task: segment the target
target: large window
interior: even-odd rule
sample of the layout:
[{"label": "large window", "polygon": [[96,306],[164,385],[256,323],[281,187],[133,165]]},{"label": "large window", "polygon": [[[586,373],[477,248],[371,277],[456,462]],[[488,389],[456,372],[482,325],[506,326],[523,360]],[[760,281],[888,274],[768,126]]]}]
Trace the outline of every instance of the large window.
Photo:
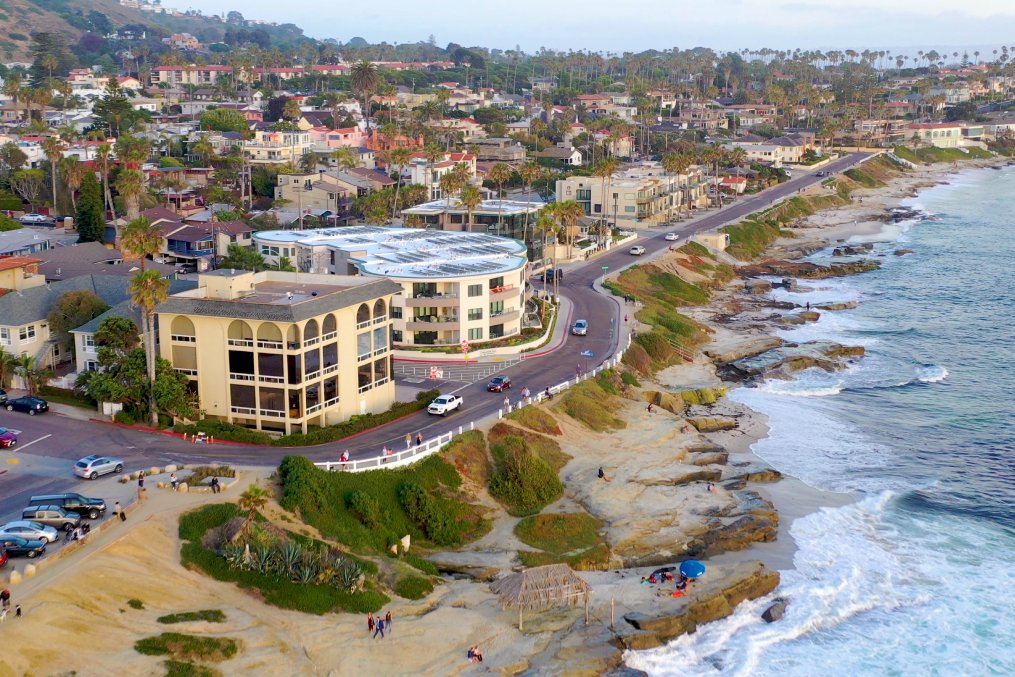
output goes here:
[{"label": "large window", "polygon": [[468,330],[468,340],[482,340],[484,332],[482,328],[473,328]]},{"label": "large window", "polygon": [[0,345],[10,345],[11,341],[10,336],[10,330],[7,328],[0,328]]},{"label": "large window", "polygon": [[472,284],[468,286],[468,297],[477,297],[482,296],[483,292],[482,284]]},{"label": "large window", "polygon": [[403,311],[402,307],[392,305],[390,308],[390,317],[393,319],[402,319],[403,315]]},{"label": "large window", "polygon": [[468,320],[483,320],[483,308],[474,308],[468,310]]},{"label": "large window", "polygon": [[489,288],[492,289],[502,287],[504,284],[504,276],[500,276],[489,279]]},{"label": "large window", "polygon": [[21,342],[33,342],[36,338],[36,328],[34,324],[25,326],[19,328],[19,338]]},{"label": "large window", "polygon": [[364,332],[357,335],[357,355],[359,359],[362,359],[370,356],[372,352],[370,332]]},{"label": "large window", "polygon": [[504,307],[504,301],[496,301],[490,303],[490,316],[493,317],[503,313]]}]

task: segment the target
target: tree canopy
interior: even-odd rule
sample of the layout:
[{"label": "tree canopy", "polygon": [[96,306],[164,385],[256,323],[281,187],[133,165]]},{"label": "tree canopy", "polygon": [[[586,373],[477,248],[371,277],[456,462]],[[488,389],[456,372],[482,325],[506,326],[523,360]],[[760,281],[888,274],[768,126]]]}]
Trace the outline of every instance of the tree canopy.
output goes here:
[{"label": "tree canopy", "polygon": [[80,196],[77,204],[76,219],[79,236],[78,242],[102,242],[105,225],[103,197],[101,187],[93,172],[88,170],[83,176],[80,187]]},{"label": "tree canopy", "polygon": [[236,110],[225,108],[213,108],[202,112],[200,118],[200,129],[207,130],[225,132],[243,132],[249,130],[249,123],[243,114]]},{"label": "tree canopy", "polygon": [[223,258],[218,265],[219,268],[256,271],[266,270],[267,265],[262,255],[253,248],[231,243],[228,248],[226,257]]},{"label": "tree canopy", "polygon": [[79,290],[65,293],[58,298],[47,318],[49,325],[51,337],[57,340],[63,349],[71,349],[74,345],[69,331],[81,326],[109,309],[108,305],[98,296],[94,292],[87,290]]}]

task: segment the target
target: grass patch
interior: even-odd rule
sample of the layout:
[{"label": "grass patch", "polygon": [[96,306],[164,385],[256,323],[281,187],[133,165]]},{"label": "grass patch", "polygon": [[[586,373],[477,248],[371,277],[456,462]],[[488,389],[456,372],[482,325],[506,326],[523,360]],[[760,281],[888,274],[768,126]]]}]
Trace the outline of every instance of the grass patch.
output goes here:
[{"label": "grass patch", "polygon": [[433,590],[433,583],[428,579],[420,576],[412,575],[407,575],[399,578],[395,585],[394,592],[400,597],[411,600],[418,600],[423,598],[430,594]]},{"label": "grass patch", "polygon": [[523,441],[526,447],[544,461],[557,473],[572,457],[562,451],[558,442],[549,437],[500,422],[490,429],[488,436],[490,446],[504,442],[507,437],[518,437]]},{"label": "grass patch", "polygon": [[[315,527],[323,534],[361,553],[382,553],[409,533],[415,543],[438,545],[432,538],[438,533],[456,543],[471,541],[488,531],[489,526],[460,490],[462,479],[455,467],[438,455],[433,455],[411,466],[358,473],[330,472],[319,469],[304,457],[286,456],[278,469],[284,491],[280,503],[287,510],[299,513],[305,522]],[[380,509],[379,524],[370,527],[361,520],[357,509],[350,504],[350,498],[356,491],[374,500]],[[407,485],[415,485],[426,495],[424,500],[414,488],[409,496],[402,488]],[[433,524],[421,524],[418,520],[424,518],[435,519]]]},{"label": "grass patch", "polygon": [[432,562],[410,553],[405,553],[401,559],[405,562],[423,573],[433,576],[439,575],[439,570]]},{"label": "grass patch", "polygon": [[640,387],[640,382],[636,376],[632,373],[628,371],[622,371],[621,376],[622,382],[627,385],[630,386]]},{"label": "grass patch", "polygon": [[610,551],[597,531],[603,523],[584,513],[550,513],[523,518],[515,528],[515,534],[521,541],[534,548],[538,548],[541,552],[522,551],[518,554],[524,566],[537,566],[553,563],[566,563],[577,569],[602,569],[609,563]]},{"label": "grass patch", "polygon": [[506,418],[515,422],[524,427],[539,433],[557,436],[563,434],[557,422],[552,416],[542,409],[534,406],[525,406],[508,414]]},{"label": "grass patch", "polygon": [[165,624],[171,624],[195,621],[205,621],[215,623],[222,623],[226,621],[226,616],[224,612],[218,609],[209,609],[189,612],[184,612],[166,615],[157,618],[157,622]]},{"label": "grass patch", "polygon": [[221,677],[222,672],[209,666],[205,666],[186,661],[179,661],[170,659],[163,662],[166,669],[166,677]]},{"label": "grass patch", "polygon": [[893,149],[894,154],[903,159],[916,163],[930,163],[960,161],[974,159],[988,159],[994,156],[988,151],[974,147],[965,149],[951,148],[924,147],[916,149],[902,146],[898,146]]},{"label": "grass patch", "polygon": [[144,604],[141,600],[134,598],[127,600],[128,607],[129,605],[132,609],[139,610],[144,610]]},{"label": "grass patch", "polygon": [[215,662],[226,660],[236,655],[239,650],[238,642],[230,638],[202,637],[178,633],[163,633],[159,635],[138,640],[134,646],[135,650],[144,655],[167,656],[173,659],[182,660],[205,660]]},{"label": "grass patch", "polygon": [[241,514],[236,504],[224,503],[208,505],[180,516],[179,536],[184,541],[181,553],[181,561],[186,566],[203,572],[216,580],[235,583],[244,589],[255,591],[264,602],[271,605],[319,615],[330,612],[343,610],[358,613],[380,610],[390,599],[380,591],[369,589],[354,594],[326,585],[300,584],[274,576],[231,567],[224,557],[204,547],[200,541],[206,530],[222,525],[230,519]]},{"label": "grass patch", "polygon": [[47,386],[42,386],[39,391],[39,396],[51,402],[88,409],[95,411],[97,405],[95,401],[78,391]]},{"label": "grass patch", "polygon": [[[499,423],[494,429],[500,428],[496,434],[491,429],[491,449],[496,468],[489,482],[489,493],[501,503],[510,515],[523,516],[537,513],[562,495],[564,487],[557,474],[558,470],[542,456],[547,455],[556,463],[563,465],[565,456],[553,440],[525,430],[515,429]],[[548,443],[552,443],[555,450]]]},{"label": "grass patch", "polygon": [[626,421],[618,417],[614,413],[616,409],[616,400],[596,379],[589,379],[564,391],[560,397],[560,402],[554,405],[554,409],[563,413],[580,422],[590,429],[599,432],[604,432],[626,428]]},{"label": "grass patch", "polygon": [[486,441],[482,431],[468,431],[454,438],[445,448],[442,453],[443,458],[454,466],[460,475],[482,485],[488,482],[491,470]]}]

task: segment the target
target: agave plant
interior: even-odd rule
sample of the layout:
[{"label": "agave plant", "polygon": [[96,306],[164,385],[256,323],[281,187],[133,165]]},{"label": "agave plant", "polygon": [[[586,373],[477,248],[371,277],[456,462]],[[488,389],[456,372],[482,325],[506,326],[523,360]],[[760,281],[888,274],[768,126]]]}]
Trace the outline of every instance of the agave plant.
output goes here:
[{"label": "agave plant", "polygon": [[273,572],[273,565],[275,561],[274,552],[266,546],[260,546],[253,549],[253,566],[256,571],[265,574]]},{"label": "agave plant", "polygon": [[305,585],[310,583],[315,580],[318,570],[313,562],[302,561],[297,568],[297,581]]},{"label": "agave plant", "polygon": [[358,563],[351,561],[345,561],[342,566],[337,569],[337,575],[336,579],[339,589],[352,590],[357,583],[362,571]]},{"label": "agave plant", "polygon": [[229,543],[222,546],[221,554],[226,560],[230,567],[237,568],[244,568],[244,546],[233,543]]},{"label": "agave plant", "polygon": [[280,546],[277,552],[280,565],[280,569],[279,573],[284,575],[291,579],[295,577],[297,568],[303,558],[303,547],[292,541],[288,541]]}]

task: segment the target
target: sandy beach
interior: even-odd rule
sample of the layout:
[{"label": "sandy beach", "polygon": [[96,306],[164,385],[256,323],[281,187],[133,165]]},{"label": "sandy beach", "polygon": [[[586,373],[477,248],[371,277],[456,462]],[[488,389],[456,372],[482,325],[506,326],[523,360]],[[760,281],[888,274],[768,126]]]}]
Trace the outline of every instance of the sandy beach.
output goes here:
[{"label": "sandy beach", "polygon": [[[729,585],[747,580],[763,591],[770,581],[758,572],[791,569],[795,547],[788,531],[794,519],[853,501],[852,495],[818,491],[791,477],[779,477],[750,448],[768,433],[765,417],[726,397],[675,412],[660,405],[650,412],[645,404],[682,391],[742,387],[722,380],[718,356],[755,355],[781,344],[770,335],[787,309],[777,309],[747,294],[743,280],[735,277],[708,305],[681,310],[710,329],[710,340],[695,362],[669,367],[617,398],[616,415],[627,423],[623,429],[594,433],[571,418],[553,413],[563,432],[556,441],[571,458],[560,472],[565,495],[543,512],[583,512],[599,520],[611,553],[610,570],[580,572],[593,589],[590,624],[586,625],[582,607],[532,612],[519,632],[517,612],[502,609],[485,581],[446,574],[430,596],[415,602],[394,597],[389,607],[396,621],[387,638],[371,639],[362,616],[349,614],[310,615],[266,605],[255,594],[181,566],[178,520],[181,513],[211,501],[235,500],[238,493],[181,495],[162,490],[132,512],[128,522],[97,534],[84,552],[62,559],[11,589],[25,616],[0,625],[5,646],[16,649],[0,654],[0,676],[31,674],[164,674],[161,659],[134,651],[136,640],[168,631],[237,639],[241,648],[237,655],[214,666],[224,674],[420,674],[449,675],[483,673],[598,674],[618,664],[624,648],[651,647],[652,633],[623,620],[624,613],[646,618],[675,615],[699,602],[730,597]],[[820,212],[792,226],[795,237],[778,240],[769,255],[790,260],[830,244],[894,240],[886,213],[921,188],[947,180],[950,173],[990,161],[918,167],[881,188],[855,190],[852,204]],[[502,574],[521,568],[516,553],[526,547],[512,535],[518,519],[499,511],[488,535],[453,552],[427,554],[462,571],[497,570]],[[640,580],[656,567],[686,558],[690,553],[707,561],[711,572],[686,599],[677,600]],[[202,609],[222,609],[225,623],[196,621],[170,626],[156,622],[159,615]],[[241,487],[258,478],[269,484],[267,472],[248,470],[241,475]],[[483,647],[484,663],[469,663],[465,653],[474,644]],[[707,431],[701,420],[732,422],[726,429]],[[273,501],[266,510],[269,519],[281,519],[284,511]],[[480,488],[478,499],[495,510],[497,503]],[[597,479],[599,467],[606,468],[610,482]],[[141,599],[144,609],[131,608],[128,599]],[[659,630],[654,639],[669,636],[669,630]]]}]

